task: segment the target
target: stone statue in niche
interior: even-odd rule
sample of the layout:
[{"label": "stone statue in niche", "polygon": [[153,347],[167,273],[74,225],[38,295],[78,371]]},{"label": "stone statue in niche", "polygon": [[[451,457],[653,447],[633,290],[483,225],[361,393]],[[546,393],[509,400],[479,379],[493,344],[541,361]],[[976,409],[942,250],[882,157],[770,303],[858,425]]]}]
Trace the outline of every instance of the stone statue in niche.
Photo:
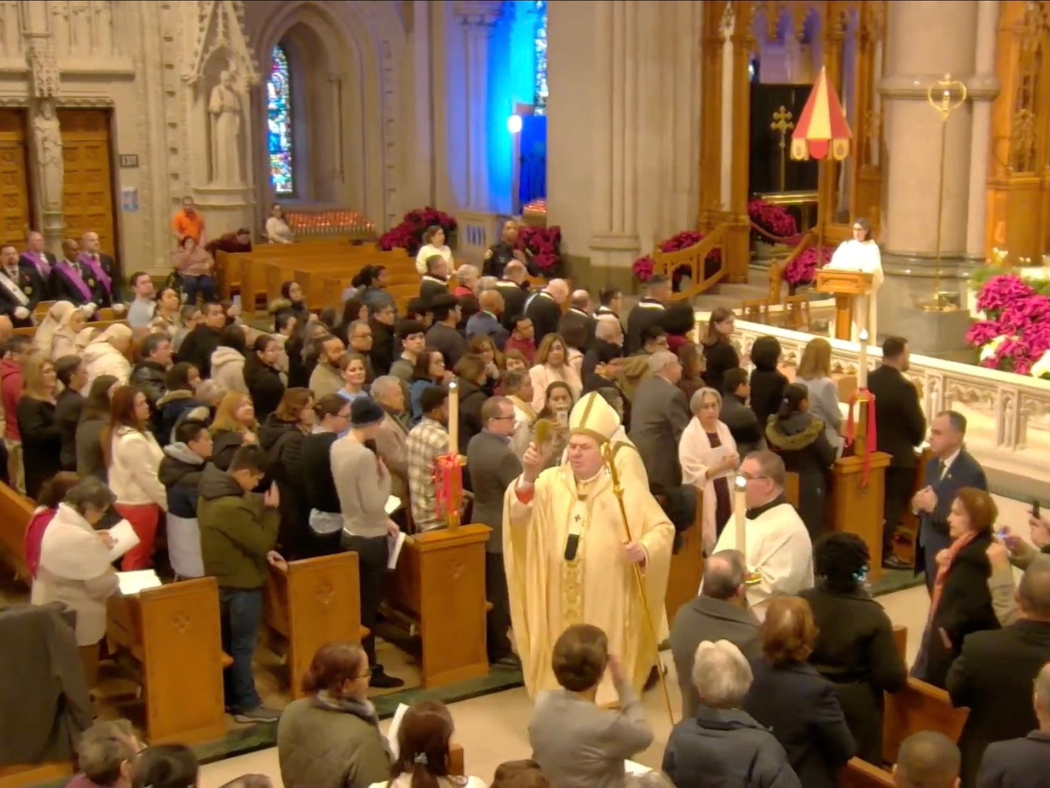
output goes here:
[{"label": "stone statue in niche", "polygon": [[36,148],[36,156],[45,207],[49,211],[61,210],[63,198],[63,180],[64,176],[63,145],[59,121],[50,100],[44,100],[39,103],[33,122],[34,140]]},{"label": "stone statue in niche", "polygon": [[241,151],[242,106],[241,96],[236,87],[233,72],[229,70],[224,70],[217,85],[211,91],[208,109],[210,117],[211,143],[211,182],[218,185],[229,186],[242,186]]}]

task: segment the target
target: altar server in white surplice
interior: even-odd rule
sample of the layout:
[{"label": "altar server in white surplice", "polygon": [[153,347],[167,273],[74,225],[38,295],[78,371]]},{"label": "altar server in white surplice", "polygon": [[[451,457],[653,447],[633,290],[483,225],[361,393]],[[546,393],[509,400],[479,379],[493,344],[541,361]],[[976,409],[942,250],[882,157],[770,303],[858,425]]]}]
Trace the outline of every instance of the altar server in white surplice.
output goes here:
[{"label": "altar server in white surplice", "polygon": [[763,620],[770,599],[775,596],[791,596],[814,586],[812,546],[809,534],[800,516],[783,495],[785,469],[782,458],[770,451],[758,451],[746,456],[739,470],[746,480],[745,546],[738,545],[736,524],[732,519],[722,532],[714,551],[738,550],[744,553],[747,571],[756,577],[756,582],[747,584],[746,595],[749,605],[759,620]]},{"label": "altar server in white surplice", "polygon": [[883,282],[884,276],[881,264],[881,254],[878,246],[871,236],[871,224],[868,219],[861,217],[853,222],[853,239],[843,242],[835,251],[831,260],[826,267],[841,270],[858,271],[873,274],[871,292],[869,296],[860,296],[855,299],[851,340],[859,343],[859,331],[861,327],[861,317],[867,313],[868,345],[877,345],[877,292]]},{"label": "altar server in white surplice", "polygon": [[[675,530],[637,471],[642,463],[625,461],[633,447],[611,443],[621,423],[616,411],[596,392],[583,396],[570,413],[567,463],[539,472],[544,462],[533,444],[522,459],[523,473],[507,490],[504,503],[504,553],[513,629],[528,694],[559,687],[550,661],[555,640],[572,624],[595,624],[608,635],[610,653],[617,655],[635,692],[640,693],[657,657],[634,574],[635,564],[641,571],[644,598],[658,631],[665,628],[663,609]],[[613,450],[627,516],[628,535],[602,452],[607,445]],[[596,701],[600,706],[616,703],[619,696],[608,673],[598,688]]]}]

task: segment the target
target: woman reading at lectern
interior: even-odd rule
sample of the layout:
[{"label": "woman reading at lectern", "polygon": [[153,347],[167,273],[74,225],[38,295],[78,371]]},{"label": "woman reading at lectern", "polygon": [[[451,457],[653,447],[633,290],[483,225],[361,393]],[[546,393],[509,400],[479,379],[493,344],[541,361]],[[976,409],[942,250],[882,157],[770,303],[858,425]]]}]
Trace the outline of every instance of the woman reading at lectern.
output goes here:
[{"label": "woman reading at lectern", "polygon": [[859,332],[862,327],[867,327],[869,345],[877,345],[877,292],[884,279],[879,248],[871,236],[871,223],[867,218],[859,217],[853,223],[853,238],[842,243],[835,251],[827,267],[842,270],[857,271],[873,275],[870,295],[857,297],[855,301],[851,339],[859,343]]}]

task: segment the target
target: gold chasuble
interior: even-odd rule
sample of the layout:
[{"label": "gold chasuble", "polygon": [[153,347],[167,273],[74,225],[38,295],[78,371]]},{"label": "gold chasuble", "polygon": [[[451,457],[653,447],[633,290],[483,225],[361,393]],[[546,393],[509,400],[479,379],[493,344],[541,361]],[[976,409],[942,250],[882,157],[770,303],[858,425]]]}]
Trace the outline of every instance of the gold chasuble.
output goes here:
[{"label": "gold chasuble", "polygon": [[[628,456],[637,449],[626,445],[612,447],[620,476],[630,538],[606,467],[591,479],[577,480],[569,463],[545,471],[537,478],[531,500],[524,502],[518,494],[520,476],[505,493],[503,529],[504,554],[514,635],[529,696],[558,686],[550,663],[555,640],[570,624],[587,623],[600,627],[608,635],[610,652],[620,658],[635,691],[639,694],[656,660],[656,649],[631,565],[623,549],[628,541],[637,541],[646,549],[647,562],[638,565],[658,639],[666,634],[664,603],[674,535],[673,526],[635,470],[641,463]],[[596,392],[581,397],[570,415],[570,435],[586,434],[604,445],[621,424],[615,410]],[[600,705],[614,705],[619,698],[607,674],[601,684],[595,701]]]}]

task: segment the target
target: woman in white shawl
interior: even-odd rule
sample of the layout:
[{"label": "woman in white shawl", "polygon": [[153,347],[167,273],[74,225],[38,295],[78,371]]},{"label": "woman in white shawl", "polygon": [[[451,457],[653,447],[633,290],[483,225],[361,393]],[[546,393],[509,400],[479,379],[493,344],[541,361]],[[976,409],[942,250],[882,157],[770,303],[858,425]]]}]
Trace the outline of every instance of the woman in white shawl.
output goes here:
[{"label": "woman in white shawl", "polygon": [[124,324],[116,323],[109,326],[84,349],[83,357],[87,373],[87,380],[85,391],[89,390],[91,385],[96,378],[105,374],[112,375],[123,384],[127,384],[132,369],[126,355],[130,349],[133,335],[131,328]]},{"label": "woman in white shawl", "polygon": [[702,542],[705,554],[710,554],[720,534],[733,513],[732,477],[741,463],[736,444],[727,426],[719,418],[722,401],[720,394],[714,389],[705,387],[695,392],[689,404],[694,417],[684,431],[679,446],[679,457],[683,475],[683,483],[693,485],[702,497]]},{"label": "woman in white shawl", "polygon": [[[60,356],[56,354],[56,345],[60,337],[66,339],[62,333],[64,328],[68,328],[70,320],[74,314],[79,315],[81,324],[83,320],[83,315],[73,303],[68,301],[56,301],[48,310],[37,329],[34,339],[34,343],[40,353],[51,360],[57,360]],[[75,336],[75,332],[69,339],[68,345],[59,344],[57,349],[66,351],[64,355],[75,354],[72,341]]]}]

